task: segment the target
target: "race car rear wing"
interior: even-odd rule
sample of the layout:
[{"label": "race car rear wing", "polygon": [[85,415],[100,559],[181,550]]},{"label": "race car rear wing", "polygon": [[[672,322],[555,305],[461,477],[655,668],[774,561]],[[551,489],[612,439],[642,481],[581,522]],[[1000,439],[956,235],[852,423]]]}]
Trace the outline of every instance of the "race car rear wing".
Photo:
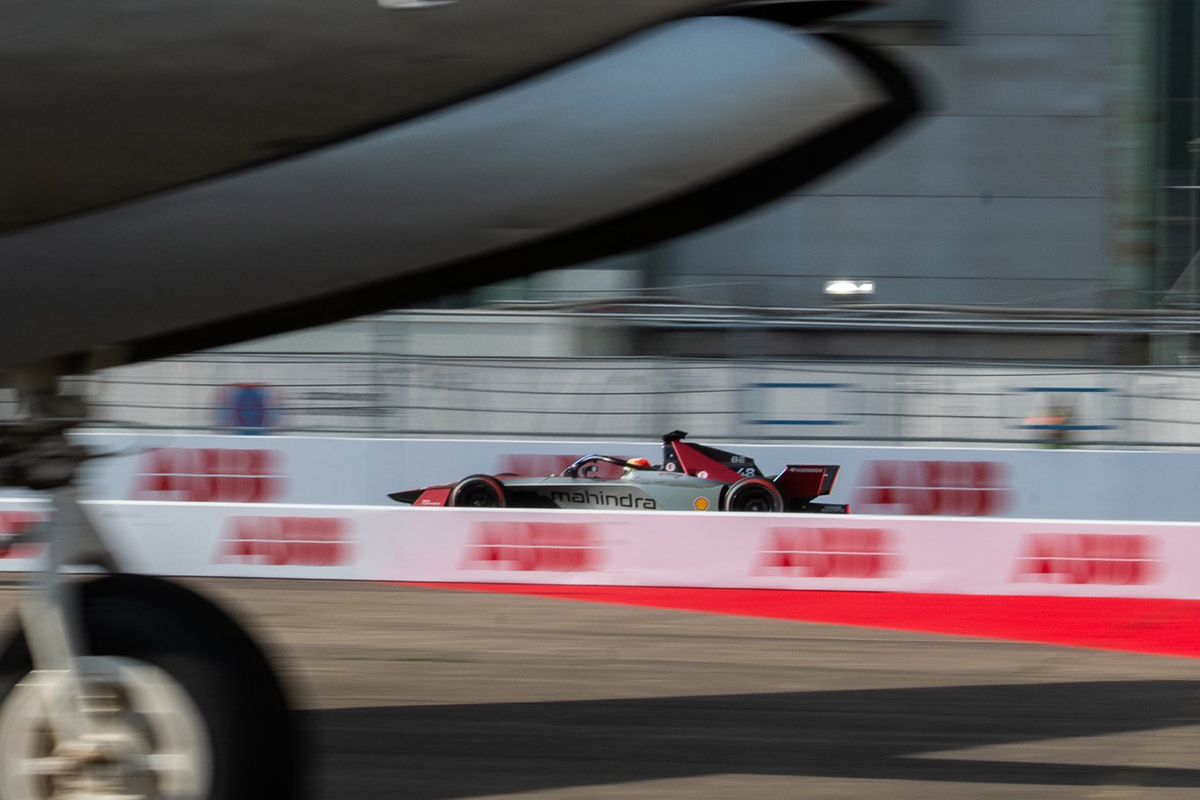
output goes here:
[{"label": "race car rear wing", "polygon": [[805,501],[831,493],[840,468],[836,465],[788,465],[773,481],[785,500],[800,500]]},{"label": "race car rear wing", "polygon": [[705,479],[733,482],[746,477],[764,477],[752,458],[716,448],[682,440],[688,433],[676,430],[663,436],[663,469],[670,472],[677,471]]},{"label": "race car rear wing", "polygon": [[[687,434],[677,430],[663,436],[663,468],[668,471],[677,471],[707,479],[732,482],[751,477],[765,477],[752,458],[697,443],[682,441]],[[838,465],[788,465],[773,481],[786,503],[792,506],[831,492],[839,470]]]}]

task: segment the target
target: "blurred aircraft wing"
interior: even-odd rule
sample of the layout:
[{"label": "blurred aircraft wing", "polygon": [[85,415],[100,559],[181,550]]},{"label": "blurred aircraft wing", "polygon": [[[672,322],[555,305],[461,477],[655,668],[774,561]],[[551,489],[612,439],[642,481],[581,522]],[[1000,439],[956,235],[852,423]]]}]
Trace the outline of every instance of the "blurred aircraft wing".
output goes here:
[{"label": "blurred aircraft wing", "polygon": [[876,52],[773,22],[733,14],[677,18],[712,4],[682,0],[536,3],[472,0],[425,9],[384,8],[314,0],[225,5],[133,1],[116,6],[87,2],[68,15],[59,2],[0,4],[0,95],[6,110],[0,139],[0,368],[107,352],[112,364],[214,346],[357,315],[504,278],[643,246],[725,219],[787,192],[853,156],[908,118],[916,103],[904,74]]}]

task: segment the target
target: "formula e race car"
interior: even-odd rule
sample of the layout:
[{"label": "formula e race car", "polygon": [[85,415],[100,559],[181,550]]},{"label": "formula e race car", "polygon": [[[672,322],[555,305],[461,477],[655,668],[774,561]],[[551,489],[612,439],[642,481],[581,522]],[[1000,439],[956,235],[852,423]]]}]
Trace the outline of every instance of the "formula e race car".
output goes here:
[{"label": "formula e race car", "polygon": [[788,465],[775,478],[767,478],[750,457],[684,441],[685,431],[675,431],[663,436],[663,464],[654,466],[644,458],[631,459],[597,454],[580,457],[559,474],[545,477],[520,477],[509,474],[468,476],[457,483],[391,493],[389,498],[416,506],[503,507],[585,509],[671,510],[771,512],[849,513],[848,505],[812,502],[831,491],[839,469],[837,465]]}]

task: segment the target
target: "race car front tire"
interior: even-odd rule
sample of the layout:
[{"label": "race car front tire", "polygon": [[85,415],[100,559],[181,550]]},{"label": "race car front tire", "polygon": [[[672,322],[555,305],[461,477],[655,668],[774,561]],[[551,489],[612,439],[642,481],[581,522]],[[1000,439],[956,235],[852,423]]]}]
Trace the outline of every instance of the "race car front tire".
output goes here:
[{"label": "race car front tire", "polygon": [[448,505],[455,507],[470,507],[485,508],[504,507],[508,504],[503,484],[494,477],[489,475],[472,475],[458,482],[451,491]]},{"label": "race car front tire", "polygon": [[750,477],[737,481],[727,489],[722,504],[723,510],[735,512],[780,513],[784,507],[782,496],[774,484],[764,478]]}]

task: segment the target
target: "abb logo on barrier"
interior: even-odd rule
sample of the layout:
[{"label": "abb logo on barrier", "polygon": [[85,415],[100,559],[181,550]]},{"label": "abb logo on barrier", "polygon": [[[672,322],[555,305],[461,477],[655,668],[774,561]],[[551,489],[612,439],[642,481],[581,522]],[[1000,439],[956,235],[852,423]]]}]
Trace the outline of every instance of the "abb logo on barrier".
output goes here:
[{"label": "abb logo on barrier", "polygon": [[889,531],[878,529],[805,528],[773,528],[767,532],[754,573],[758,575],[777,575],[806,578],[887,578],[899,568],[900,560],[894,545],[894,535]]},{"label": "abb logo on barrier", "polygon": [[462,564],[463,569],[488,569],[492,570],[569,572],[590,571],[598,568],[603,557],[603,546],[591,525],[577,523],[518,522],[485,522],[478,525],[466,551]]},{"label": "abb logo on barrier", "polygon": [[143,458],[131,497],[136,500],[159,500],[193,502],[229,502],[264,503],[278,500],[284,492],[284,481],[281,468],[282,456],[278,451],[261,449],[214,449],[165,448],[148,451]]},{"label": "abb logo on barrier", "polygon": [[351,542],[346,530],[347,520],[340,518],[312,517],[286,517],[249,516],[232,518],[227,531],[218,548],[215,562],[281,566],[326,567],[346,565],[349,561]]},{"label": "abb logo on barrier", "polygon": [[1063,584],[1140,585],[1151,583],[1158,575],[1161,564],[1158,538],[1149,535],[1063,534],[1035,534],[1028,537],[1016,565],[1013,582],[1041,582]]},{"label": "abb logo on barrier", "polygon": [[28,532],[45,518],[43,514],[37,512],[23,511],[0,512],[0,559],[21,559],[35,557],[41,550],[40,545],[21,544],[18,540],[20,536]]},{"label": "abb logo on barrier", "polygon": [[872,461],[867,463],[861,484],[856,493],[854,504],[855,512],[906,515],[993,516],[1004,512],[1010,506],[1012,493],[1008,483],[1008,468],[1004,463],[977,461]]}]

